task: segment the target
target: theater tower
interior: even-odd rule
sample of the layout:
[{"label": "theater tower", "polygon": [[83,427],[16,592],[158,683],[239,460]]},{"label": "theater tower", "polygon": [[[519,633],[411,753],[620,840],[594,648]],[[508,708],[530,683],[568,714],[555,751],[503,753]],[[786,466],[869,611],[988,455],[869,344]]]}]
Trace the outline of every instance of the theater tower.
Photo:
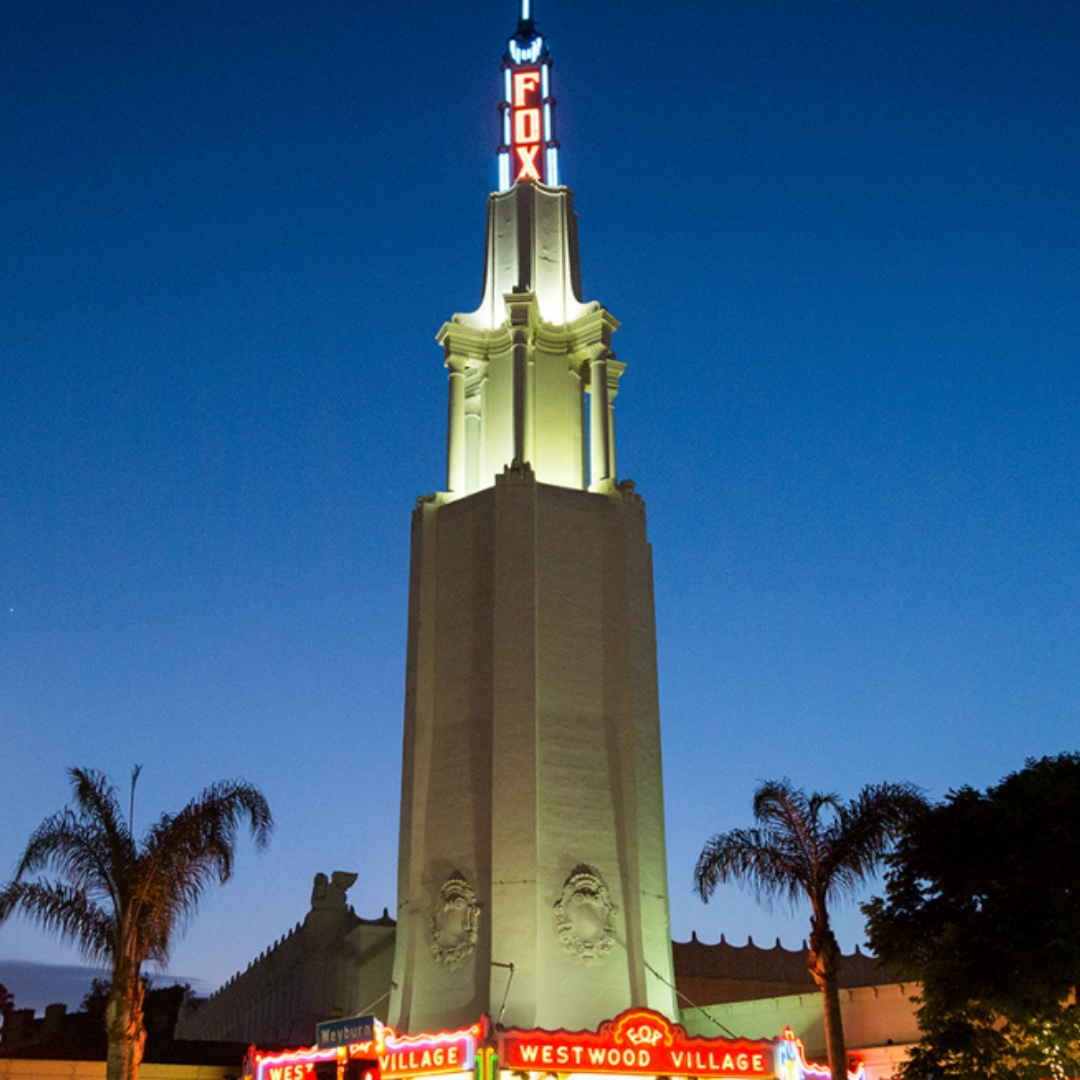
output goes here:
[{"label": "theater tower", "polygon": [[599,302],[582,302],[573,193],[559,184],[549,52],[525,1],[505,54],[498,190],[488,201],[483,298],[475,313],[455,315],[439,332],[449,384],[446,490],[419,500],[413,517],[396,944],[389,1022],[400,1031],[437,1031],[472,1023],[483,1013],[516,1028],[588,1029],[636,1004],[675,1017],[664,832],[652,566],[642,499],[616,472],[614,405],[624,367],[610,347],[618,322]]}]

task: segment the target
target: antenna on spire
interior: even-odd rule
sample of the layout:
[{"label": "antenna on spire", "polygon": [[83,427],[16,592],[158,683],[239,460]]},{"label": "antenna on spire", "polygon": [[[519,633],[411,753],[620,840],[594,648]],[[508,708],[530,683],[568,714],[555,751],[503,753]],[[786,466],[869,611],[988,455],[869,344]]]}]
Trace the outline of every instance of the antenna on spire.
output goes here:
[{"label": "antenna on spire", "polygon": [[522,9],[521,20],[523,22],[531,21],[531,0],[521,0]]}]

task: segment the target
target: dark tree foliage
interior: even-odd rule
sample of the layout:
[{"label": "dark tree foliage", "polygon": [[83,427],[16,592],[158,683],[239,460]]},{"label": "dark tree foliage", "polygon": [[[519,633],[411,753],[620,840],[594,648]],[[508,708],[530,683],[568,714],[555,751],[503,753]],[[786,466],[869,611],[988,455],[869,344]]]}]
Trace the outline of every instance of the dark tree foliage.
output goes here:
[{"label": "dark tree foliage", "polygon": [[984,793],[965,786],[917,818],[889,858],[886,895],[865,905],[871,946],[884,964],[923,984],[918,1014],[923,1037],[903,1071],[906,1080],[997,1078],[1037,1080],[1080,1077],[1080,1015],[1076,993],[1080,980],[1080,753],[1030,761]]}]

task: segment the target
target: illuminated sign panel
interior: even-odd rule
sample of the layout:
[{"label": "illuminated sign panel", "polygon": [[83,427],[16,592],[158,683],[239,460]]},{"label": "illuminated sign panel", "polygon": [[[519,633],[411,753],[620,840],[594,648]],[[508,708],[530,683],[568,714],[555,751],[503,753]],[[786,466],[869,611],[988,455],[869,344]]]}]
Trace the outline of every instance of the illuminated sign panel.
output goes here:
[{"label": "illuminated sign panel", "polygon": [[315,1080],[315,1065],[321,1063],[337,1063],[339,1051],[332,1049],[321,1050],[314,1048],[285,1051],[277,1053],[262,1053],[252,1047],[245,1065],[245,1076],[255,1080]]},{"label": "illuminated sign panel", "polygon": [[[265,1054],[252,1047],[245,1065],[245,1080],[316,1080],[317,1064],[363,1064],[365,1080],[411,1080],[455,1074],[465,1080],[495,1080],[500,1070],[525,1080],[522,1075],[550,1074],[565,1078],[573,1074],[679,1078],[688,1077],[703,1080],[829,1080],[829,1069],[806,1061],[801,1043],[788,1028],[780,1039],[768,1040],[708,1038],[688,1035],[685,1029],[649,1009],[631,1009],[593,1031],[578,1032],[512,1029],[492,1031],[489,1022],[481,1021],[467,1028],[435,1034],[399,1035],[394,1029],[376,1021],[373,1038],[330,1049],[314,1048]],[[857,1062],[846,1080],[865,1080],[865,1067]]]},{"label": "illuminated sign panel", "polygon": [[511,117],[513,158],[512,167],[516,169],[515,182],[524,179],[541,180],[537,159],[542,147],[542,103],[540,96],[541,73],[539,69],[526,69],[513,71]]},{"label": "illuminated sign panel", "polygon": [[[782,1039],[778,1040],[776,1060],[776,1080],[831,1080],[831,1072],[828,1067],[807,1062],[802,1042],[795,1036],[790,1028],[785,1028]],[[847,1074],[847,1080],[866,1080],[865,1065],[857,1060]]]},{"label": "illuminated sign panel", "polygon": [[[472,1073],[476,1066],[476,1048],[485,1028],[482,1022],[460,1030],[435,1034],[399,1035],[395,1029],[373,1019],[373,1026],[358,1024],[369,1017],[334,1023],[364,1028],[362,1034],[372,1034],[364,1041],[339,1042],[332,1048],[313,1048],[275,1053],[264,1053],[252,1048],[244,1071],[247,1080],[316,1080],[315,1066],[321,1063],[377,1062],[378,1070],[370,1069],[364,1076],[370,1080],[410,1080],[417,1077]],[[337,1039],[338,1033],[336,1026],[332,1038]]]},{"label": "illuminated sign panel", "polygon": [[543,39],[536,31],[531,19],[529,3],[524,1],[518,31],[509,41],[504,61],[504,96],[500,106],[502,113],[502,142],[497,151],[499,170],[499,190],[506,190],[519,181],[535,181],[558,186],[558,144],[554,136],[554,101],[550,89],[550,59]]},{"label": "illuminated sign panel", "polygon": [[408,1077],[461,1072],[474,1069],[472,1042],[466,1038],[449,1040],[443,1043],[422,1041],[416,1046],[395,1048],[379,1056],[380,1074],[384,1077]]},{"label": "illuminated sign panel", "polygon": [[775,1075],[773,1063],[774,1045],[768,1041],[708,1039],[687,1036],[683,1028],[648,1010],[638,1009],[623,1013],[617,1020],[602,1025],[598,1032],[507,1031],[500,1037],[499,1060],[503,1069],[551,1072],[576,1072],[596,1074],[683,1076],[727,1078],[770,1078]]},{"label": "illuminated sign panel", "polygon": [[371,1058],[378,1061],[380,1077],[385,1078],[408,1078],[470,1072],[474,1070],[477,1043],[483,1032],[482,1022],[468,1028],[435,1034],[400,1035],[391,1027],[379,1024],[374,1041],[349,1045],[348,1052],[350,1057]]}]

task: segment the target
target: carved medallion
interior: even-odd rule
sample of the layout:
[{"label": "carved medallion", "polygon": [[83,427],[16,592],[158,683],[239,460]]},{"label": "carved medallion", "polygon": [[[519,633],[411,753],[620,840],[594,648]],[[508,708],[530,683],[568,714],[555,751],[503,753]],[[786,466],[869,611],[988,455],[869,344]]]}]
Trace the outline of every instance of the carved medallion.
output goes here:
[{"label": "carved medallion", "polygon": [[579,865],[568,878],[554,907],[557,932],[564,948],[572,955],[579,957],[586,963],[591,963],[607,954],[614,945],[617,909],[602,878],[588,865]]},{"label": "carved medallion", "polygon": [[433,957],[453,971],[475,947],[481,905],[474,891],[462,875],[456,874],[448,879],[441,888],[429,921],[430,946]]}]

